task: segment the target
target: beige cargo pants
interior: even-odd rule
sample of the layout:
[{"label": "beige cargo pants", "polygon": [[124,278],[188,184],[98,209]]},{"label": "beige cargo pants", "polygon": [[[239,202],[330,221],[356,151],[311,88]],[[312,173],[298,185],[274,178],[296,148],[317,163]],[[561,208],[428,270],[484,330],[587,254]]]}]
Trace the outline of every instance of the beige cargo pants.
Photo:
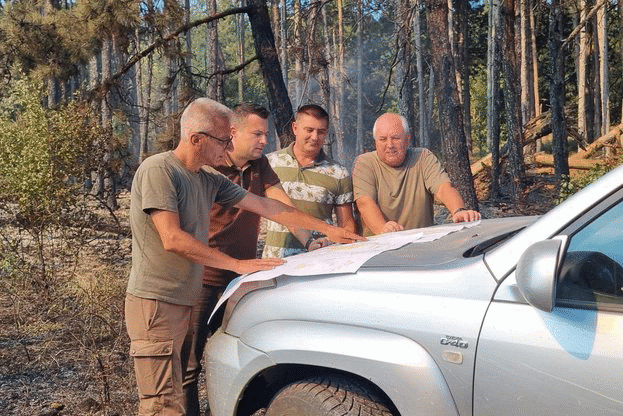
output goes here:
[{"label": "beige cargo pants", "polygon": [[140,298],[127,294],[125,302],[125,315],[127,330],[131,340],[130,353],[134,360],[135,371],[139,395],[139,416],[185,416],[183,386],[183,379],[189,356],[193,330],[191,323],[193,307],[173,304],[156,300]]}]

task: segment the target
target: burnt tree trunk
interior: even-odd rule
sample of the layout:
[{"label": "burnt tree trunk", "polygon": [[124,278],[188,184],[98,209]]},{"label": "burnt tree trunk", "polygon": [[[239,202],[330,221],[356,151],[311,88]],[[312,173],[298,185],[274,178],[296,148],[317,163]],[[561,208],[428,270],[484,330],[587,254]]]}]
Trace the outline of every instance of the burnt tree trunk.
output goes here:
[{"label": "burnt tree trunk", "polygon": [[554,158],[555,174],[559,183],[563,176],[569,175],[568,152],[566,140],[567,136],[567,131],[564,110],[565,103],[564,99],[565,95],[564,70],[564,49],[562,45],[563,32],[562,9],[561,0],[553,0],[551,7],[551,12],[549,30],[549,44],[550,54],[553,58],[553,62],[551,76],[550,97],[552,117],[553,153]]},{"label": "burnt tree trunk", "polygon": [[464,129],[463,111],[459,98],[459,94],[448,32],[448,4],[446,0],[428,0],[429,10],[427,18],[431,44],[432,61],[435,73],[435,84],[439,106],[439,114],[445,159],[445,165],[452,182],[459,190],[467,206],[471,209],[478,209],[478,203],[474,187],[474,183],[470,168],[469,157]]},{"label": "burnt tree trunk", "polygon": [[503,70],[506,81],[504,94],[509,147],[509,155],[510,165],[513,187],[513,197],[518,199],[525,186],[525,177],[523,159],[522,129],[520,104],[521,100],[520,91],[518,91],[518,82],[519,76],[517,69],[519,66],[516,52],[515,35],[515,25],[514,0],[505,0],[502,4],[502,21],[503,27],[502,34],[503,38],[502,42]]},{"label": "burnt tree trunk", "polygon": [[274,120],[281,147],[285,147],[293,141],[290,125],[293,119],[293,110],[283,78],[267,7],[265,0],[246,0],[251,9],[248,14],[256,51],[265,83],[267,88],[269,104]]},{"label": "burnt tree trunk", "polygon": [[398,92],[398,104],[400,113],[405,117],[410,127],[409,136],[410,145],[419,146],[422,144],[416,138],[414,133],[415,121],[413,91],[412,80],[413,76],[412,71],[411,32],[411,26],[412,14],[409,0],[396,0],[397,15],[396,20],[396,31],[398,50],[398,59],[397,66],[396,81]]}]

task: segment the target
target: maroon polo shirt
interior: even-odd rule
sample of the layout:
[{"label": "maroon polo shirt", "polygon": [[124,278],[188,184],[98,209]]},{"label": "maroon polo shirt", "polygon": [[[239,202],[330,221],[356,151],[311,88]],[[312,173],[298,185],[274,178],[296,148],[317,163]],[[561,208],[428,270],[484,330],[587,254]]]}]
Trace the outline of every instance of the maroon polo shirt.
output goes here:
[{"label": "maroon polo shirt", "polygon": [[[233,207],[228,209],[214,202],[212,206],[209,235],[209,246],[217,248],[224,253],[237,259],[252,259],[256,258],[257,243],[259,232],[260,215]],[[238,168],[228,158],[226,166],[220,166],[215,169],[243,188],[256,195],[265,196],[265,190],[280,183],[279,179],[266,158],[263,154],[260,159],[250,161],[243,168]],[[204,283],[211,286],[224,287],[234,278],[238,275],[234,272],[205,266]]]}]

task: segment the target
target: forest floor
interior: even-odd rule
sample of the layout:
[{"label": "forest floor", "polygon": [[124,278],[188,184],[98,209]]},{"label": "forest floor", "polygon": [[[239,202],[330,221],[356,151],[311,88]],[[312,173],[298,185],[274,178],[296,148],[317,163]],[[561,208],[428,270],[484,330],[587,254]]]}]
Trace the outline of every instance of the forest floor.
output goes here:
[{"label": "forest floor", "polygon": [[[93,224],[94,236],[81,248],[77,263],[73,264],[70,270],[61,270],[57,273],[59,281],[36,286],[8,280],[0,274],[0,298],[0,414],[20,416],[86,415],[119,416],[136,414],[137,399],[132,363],[127,351],[129,343],[123,323],[123,295],[129,271],[131,246],[128,219],[129,198],[127,190],[121,193],[119,200],[120,208],[115,213],[118,223],[104,210],[98,210],[97,221]],[[529,171],[526,191],[514,202],[510,200],[492,201],[488,199],[488,182],[481,180],[475,181],[484,218],[523,215],[535,215],[547,212],[554,206],[556,192],[552,175],[542,171]],[[436,213],[436,222],[447,222],[447,210],[439,208]]]}]

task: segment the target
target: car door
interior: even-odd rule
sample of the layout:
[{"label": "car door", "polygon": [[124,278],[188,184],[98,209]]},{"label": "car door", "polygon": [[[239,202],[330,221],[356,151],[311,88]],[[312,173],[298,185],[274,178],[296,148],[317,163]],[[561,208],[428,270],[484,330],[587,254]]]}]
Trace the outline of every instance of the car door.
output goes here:
[{"label": "car door", "polygon": [[486,315],[477,347],[474,387],[474,415],[623,415],[623,268],[623,211],[622,194],[618,192],[566,228],[562,234],[567,235],[569,242],[559,271],[555,305],[551,312],[544,312],[526,303],[518,290],[513,273],[502,283]]}]

